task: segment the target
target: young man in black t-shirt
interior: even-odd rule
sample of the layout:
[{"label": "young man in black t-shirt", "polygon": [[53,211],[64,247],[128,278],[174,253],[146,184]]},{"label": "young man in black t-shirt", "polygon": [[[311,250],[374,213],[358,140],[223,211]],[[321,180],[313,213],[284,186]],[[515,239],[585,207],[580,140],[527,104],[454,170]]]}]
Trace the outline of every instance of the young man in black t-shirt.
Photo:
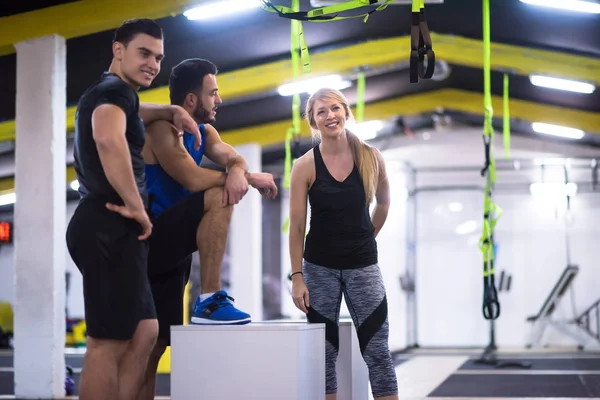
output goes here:
[{"label": "young man in black t-shirt", "polygon": [[79,396],[86,399],[134,399],[139,392],[147,360],[156,340],[158,329],[153,301],[147,275],[148,237],[153,229],[146,211],[147,199],[143,159],[141,153],[145,140],[145,125],[159,119],[171,120],[180,131],[195,133],[199,147],[200,134],[197,125],[183,109],[177,107],[140,104],[137,91],[141,87],[148,87],[158,73],[163,56],[163,38],[161,28],[150,19],[128,20],[116,31],[112,47],[113,59],[109,69],[81,97],[78,104],[75,125],[74,158],[81,200],[68,226],[66,238],[70,255],[83,276],[83,285],[87,334],[87,349],[80,383]]}]

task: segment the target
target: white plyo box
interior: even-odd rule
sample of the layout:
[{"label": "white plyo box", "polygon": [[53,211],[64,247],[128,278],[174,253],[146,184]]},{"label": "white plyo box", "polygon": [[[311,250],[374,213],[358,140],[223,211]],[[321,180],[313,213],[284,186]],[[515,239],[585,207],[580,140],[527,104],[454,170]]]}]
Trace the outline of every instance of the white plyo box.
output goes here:
[{"label": "white plyo box", "polygon": [[325,400],[325,324],[271,323],[259,323],[243,325],[209,326],[201,325],[171,326],[171,400],[219,399],[252,400]]},{"label": "white plyo box", "polygon": [[[340,318],[339,323],[339,343],[338,356],[336,364],[336,373],[338,390],[336,396],[338,400],[364,400],[369,399],[369,374],[367,366],[363,359],[355,326],[350,318]],[[306,324],[306,320],[272,320],[262,322],[266,324],[292,323],[299,324]]]},{"label": "white plyo box", "polygon": [[365,400],[369,398],[369,375],[367,366],[362,356],[355,326],[351,320],[347,319],[340,319],[339,326],[339,349],[336,367],[337,384],[338,384],[337,400]]}]

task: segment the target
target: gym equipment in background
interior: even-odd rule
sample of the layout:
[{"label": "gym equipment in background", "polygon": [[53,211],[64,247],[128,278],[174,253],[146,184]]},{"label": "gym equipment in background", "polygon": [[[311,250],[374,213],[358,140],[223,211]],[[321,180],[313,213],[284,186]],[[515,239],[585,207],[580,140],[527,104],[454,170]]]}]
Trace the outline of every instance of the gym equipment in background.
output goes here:
[{"label": "gym equipment in background", "polygon": [[527,322],[531,322],[532,324],[530,335],[526,347],[529,348],[541,346],[541,339],[547,327],[551,326],[560,332],[572,338],[577,342],[580,349],[583,349],[585,343],[587,339],[579,335],[573,330],[568,327],[571,326],[575,328],[579,327],[575,319],[571,320],[557,320],[552,318],[553,314],[559,306],[567,290],[572,289],[572,284],[579,272],[579,267],[574,265],[569,265],[564,270],[556,283],[545,300],[537,314],[527,318]]},{"label": "gym equipment in background", "polygon": [[[571,261],[570,228],[573,218],[571,207],[571,195],[567,189],[565,193],[566,207],[564,220],[565,224],[565,231],[566,267],[544,302],[536,315],[528,317],[527,321],[532,323],[529,339],[527,343],[528,348],[541,346],[541,340],[547,327],[551,327],[569,337],[577,343],[578,349],[582,350],[591,338],[600,343],[600,310],[599,306],[600,300],[594,303],[577,317],[575,307],[573,282],[581,269]],[[571,292],[571,299],[573,311],[573,318],[567,319],[556,319],[552,316],[560,304],[564,295],[570,288]],[[565,187],[569,183],[568,166],[563,165]],[[596,332],[592,329],[591,322],[595,316]]]},{"label": "gym equipment in background", "polygon": [[13,329],[14,319],[14,315],[11,304],[7,302],[0,302],[0,349],[12,349]]}]

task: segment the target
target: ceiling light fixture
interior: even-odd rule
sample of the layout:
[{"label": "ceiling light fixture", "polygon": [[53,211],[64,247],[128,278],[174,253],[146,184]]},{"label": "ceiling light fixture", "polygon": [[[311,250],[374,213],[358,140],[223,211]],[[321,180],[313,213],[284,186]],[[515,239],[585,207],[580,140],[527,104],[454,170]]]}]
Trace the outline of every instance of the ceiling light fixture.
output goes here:
[{"label": "ceiling light fixture", "polygon": [[257,8],[260,6],[260,2],[256,0],[218,0],[198,6],[185,11],[183,15],[190,20],[198,21],[199,20],[208,20],[224,16],[230,14]]},{"label": "ceiling light fixture", "polygon": [[595,90],[595,86],[592,84],[584,82],[565,79],[546,76],[538,75],[531,75],[529,79],[532,84],[536,86],[560,90],[586,94],[592,94]]},{"label": "ceiling light fixture", "polygon": [[289,83],[282,85],[278,88],[278,93],[282,96],[288,96],[299,93],[307,93],[311,94],[322,88],[326,87],[341,90],[345,89],[353,85],[351,82],[343,79],[340,75],[328,75],[305,80]]},{"label": "ceiling light fixture", "polygon": [[579,12],[596,14],[600,14],[600,4],[586,1],[576,0],[519,0],[522,2],[528,4],[547,7]]},{"label": "ceiling light fixture", "polygon": [[579,129],[538,122],[534,122],[531,126],[534,131],[538,133],[566,138],[573,139],[581,139],[585,136],[585,132]]}]

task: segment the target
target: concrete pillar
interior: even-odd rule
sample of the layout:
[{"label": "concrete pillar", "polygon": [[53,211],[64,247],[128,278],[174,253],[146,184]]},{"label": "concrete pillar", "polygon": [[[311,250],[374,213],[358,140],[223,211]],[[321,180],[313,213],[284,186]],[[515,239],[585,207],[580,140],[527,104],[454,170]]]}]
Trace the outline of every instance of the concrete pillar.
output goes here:
[{"label": "concrete pillar", "polygon": [[[253,321],[259,321],[263,319],[262,272],[262,197],[258,191],[251,187],[246,195],[239,204],[235,206],[230,227],[229,239],[230,257],[230,295],[235,298],[235,303],[238,308],[250,314]],[[245,159],[251,172],[260,172],[262,168],[262,153],[261,146],[257,144],[245,144],[235,148]]]},{"label": "concrete pillar", "polygon": [[[304,318],[305,314],[294,305],[291,293],[291,283],[288,278],[291,271],[291,263],[289,253],[289,228],[286,230],[281,229],[281,258],[280,262],[281,268],[281,313],[284,318],[290,318],[295,319]],[[289,189],[285,189],[281,186],[279,193],[281,204],[281,213],[282,229],[287,220],[289,225]],[[310,210],[309,204],[307,204],[307,221],[309,220]],[[307,230],[308,228],[308,221],[307,223]]]},{"label": "concrete pillar", "polygon": [[16,182],[15,225],[15,305],[14,342],[15,392],[16,398],[53,398],[65,396],[65,363],[64,356],[65,334],[65,275],[66,175],[65,165],[66,149],[66,43],[63,37],[52,35],[16,44],[17,56],[15,178]]}]

